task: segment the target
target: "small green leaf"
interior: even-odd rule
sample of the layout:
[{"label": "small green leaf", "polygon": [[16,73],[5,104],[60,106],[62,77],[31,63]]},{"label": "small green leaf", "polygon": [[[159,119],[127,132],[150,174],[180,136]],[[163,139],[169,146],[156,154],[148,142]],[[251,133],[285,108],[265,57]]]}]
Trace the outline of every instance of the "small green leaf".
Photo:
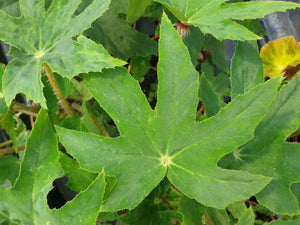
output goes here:
[{"label": "small green leaf", "polygon": [[5,1],[1,1],[0,4],[0,9],[11,15],[15,16],[19,16],[20,14],[20,9],[19,5],[18,0],[7,0]]},{"label": "small green leaf", "polygon": [[291,190],[295,196],[298,202],[298,206],[300,209],[300,183],[293,183],[290,187]]},{"label": "small green leaf", "polygon": [[131,68],[131,72],[134,78],[140,82],[142,82],[144,79],[144,77],[151,67],[149,63],[149,62],[151,58],[150,56],[146,57],[143,57],[135,56],[131,58],[130,63]]},{"label": "small green leaf", "polygon": [[198,61],[198,57],[202,47],[204,40],[204,35],[200,30],[198,27],[190,26],[187,35],[184,35],[183,37],[183,41],[186,46],[187,46],[191,57],[192,63],[196,66]]},{"label": "small green leaf", "polygon": [[69,179],[67,185],[69,187],[73,190],[77,192],[83,191],[84,190],[94,181],[97,176],[97,174],[86,171],[79,168],[79,163],[62,153],[60,153],[59,160],[60,163],[65,172],[65,174]]},{"label": "small green leaf", "polygon": [[247,41],[243,42],[238,42],[236,47],[234,56],[233,56],[230,70],[231,74],[231,96],[233,100],[238,94],[243,94],[252,88],[256,85],[263,82],[264,80],[263,67],[263,63],[261,58],[260,58],[256,42],[252,41]]},{"label": "small green leaf", "polygon": [[128,60],[131,56],[142,56],[157,55],[157,42],[152,40],[147,36],[135,30],[126,23],[125,18],[121,16],[126,10],[126,1],[122,0],[112,0],[109,10],[100,18],[93,23],[91,28],[83,33],[96,42],[102,44],[111,54],[124,60]]},{"label": "small green leaf", "polygon": [[16,179],[18,175],[20,163],[18,158],[16,156],[10,155],[0,155],[0,172],[1,170],[0,177],[0,183],[4,182],[5,180],[9,180],[11,184],[14,184]]},{"label": "small green leaf", "polygon": [[208,81],[204,75],[202,75],[200,79],[200,84],[201,98],[205,106],[205,111],[207,115],[207,117],[210,117],[216,114],[220,109],[226,105],[223,100],[219,97],[212,87],[211,83]]},{"label": "small green leaf", "polygon": [[2,129],[4,129],[9,136],[13,143],[13,147],[14,147],[17,149],[18,146],[25,145],[25,142],[29,134],[29,130],[28,132],[24,123],[20,118],[15,116],[13,112],[10,110],[0,117],[0,125]]},{"label": "small green leaf", "polygon": [[230,94],[230,88],[229,90],[230,83],[229,74],[222,72],[218,73],[218,72],[217,68],[213,65],[211,61],[209,59],[202,63],[201,66],[201,72],[205,74],[206,79],[211,83],[212,87],[221,99],[225,96],[229,96]]},{"label": "small green leaf", "polygon": [[81,127],[81,116],[77,115],[78,116],[74,116],[68,117],[63,119],[60,124],[64,127],[69,129],[78,130],[82,130],[80,129]]},{"label": "small green leaf", "polygon": [[[245,199],[261,190],[270,182],[270,178],[245,172],[230,170],[224,170],[217,166],[217,161],[223,156],[249,141],[253,136],[253,131],[267,110],[277,91],[281,79],[274,79],[253,89],[246,94],[237,98],[215,116],[200,123],[196,123],[196,109],[198,101],[199,76],[190,60],[189,54],[179,35],[164,13],[162,21],[159,45],[158,82],[158,101],[154,112],[151,108],[137,81],[132,78],[125,68],[118,68],[106,70],[102,73],[94,73],[86,76],[87,85],[90,91],[103,108],[113,119],[120,132],[120,136],[116,138],[107,138],[91,134],[56,127],[61,141],[71,155],[78,159],[81,167],[90,171],[99,172],[104,168],[107,174],[116,177],[116,184],[105,200],[102,207],[102,211],[114,211],[125,208],[132,209],[145,198],[154,187],[166,176],[179,191],[207,206],[224,208],[231,202]],[[80,146],[83,141],[86,143],[83,152]]]},{"label": "small green leaf", "polygon": [[166,208],[166,206],[162,203],[163,199],[166,194],[165,192],[161,193],[160,192],[161,187],[165,181],[161,181],[163,182],[155,188],[149,195],[145,200],[134,209],[127,214],[119,218],[128,225],[147,225],[151,224],[160,225],[170,225],[171,221],[171,216],[175,214],[176,216],[176,212],[172,210]]},{"label": "small green leaf", "polygon": [[263,225],[300,225],[300,219],[296,219],[296,220],[289,221],[285,221],[279,220],[273,221],[270,223],[266,223]]},{"label": "small green leaf", "polygon": [[269,216],[273,216],[277,213],[271,211],[271,210],[260,204],[259,204],[255,206],[254,205],[253,210],[256,212],[258,212],[265,215]]},{"label": "small green leaf", "polygon": [[92,96],[89,92],[86,86],[86,83],[83,81],[80,82],[75,79],[72,79],[71,81],[73,85],[73,89],[70,92],[69,96],[70,96],[81,99],[84,101],[87,101],[91,99],[92,97]]},{"label": "small green leaf", "polygon": [[224,41],[222,41],[218,40],[211,35],[207,35],[205,38],[203,46],[204,51],[205,50],[210,50],[211,52],[212,60],[214,64],[215,64],[224,71],[224,72],[229,73],[229,69],[227,64],[226,51]]},{"label": "small green leaf", "polygon": [[87,102],[82,105],[83,115],[81,119],[81,123],[89,132],[97,134],[103,136],[109,137],[109,136],[113,137],[118,136],[118,132],[116,128],[113,126],[109,126],[108,122],[111,122],[111,119],[103,109],[99,106],[97,102],[93,104]]},{"label": "small green leaf", "polygon": [[238,223],[235,225],[253,225],[255,221],[255,215],[251,207],[247,208],[244,201],[239,201],[241,202],[236,202],[229,205],[228,208],[228,209],[232,215],[235,219],[238,219]]},{"label": "small green leaf", "polygon": [[152,0],[129,0],[129,2],[127,10],[127,23],[132,24],[138,20],[144,13],[146,9]]},{"label": "small green leaf", "polygon": [[49,8],[45,11],[43,0],[23,0],[19,2],[22,15],[19,17],[13,17],[7,14],[3,11],[0,11],[0,20],[6,22],[0,24],[0,39],[14,47],[18,48],[18,53],[6,68],[3,79],[3,90],[8,106],[17,93],[21,92],[27,95],[31,99],[46,107],[45,101],[42,90],[41,73],[43,62],[47,62],[54,72],[59,72],[62,76],[70,78],[82,72],[96,71],[100,71],[104,68],[113,67],[124,64],[124,62],[113,58],[105,51],[103,47],[80,35],[75,42],[71,38],[79,34],[84,30],[107,9],[110,2],[109,0],[94,0],[81,14],[74,16],[73,14],[80,2],[79,0],[71,1],[67,2],[58,0],[53,0]]},{"label": "small green leaf", "polygon": [[225,0],[204,0],[200,1],[196,0],[155,0],[168,8],[180,21],[189,25],[194,25],[199,27],[203,33],[210,33],[218,39],[229,39],[242,40],[259,39],[260,37],[251,32],[241,25],[237,24],[232,20],[239,20],[261,18],[268,14],[278,11],[285,11],[286,9],[299,7],[299,4],[289,2],[273,1],[260,1],[242,2],[227,4]]},{"label": "small green leaf", "polygon": [[[51,188],[53,180],[62,175],[62,171],[58,162],[59,154],[57,147],[57,140],[47,115],[46,111],[42,109],[38,116],[26,145],[25,155],[21,165],[20,173],[15,183],[10,190],[3,186],[0,186],[0,212],[7,218],[22,225],[51,224],[94,224],[100,209],[102,199],[104,192],[104,173],[102,172],[89,187],[86,191],[81,193],[74,199],[59,210],[50,210],[47,204],[47,195]],[[84,204],[86,210],[81,210]]]},{"label": "small green leaf", "polygon": [[8,108],[5,102],[4,96],[2,90],[2,79],[4,71],[4,65],[2,64],[0,64],[0,117],[4,115],[7,112]]},{"label": "small green leaf", "polygon": [[[201,204],[194,200],[190,199],[186,197],[182,197],[181,201],[180,202],[179,211],[183,216],[183,221],[182,225],[196,225],[211,224],[226,225],[230,225],[230,221],[228,216],[226,212],[226,210],[221,210],[209,207],[207,207]],[[207,223],[202,223],[203,219],[205,221],[210,221]]]}]

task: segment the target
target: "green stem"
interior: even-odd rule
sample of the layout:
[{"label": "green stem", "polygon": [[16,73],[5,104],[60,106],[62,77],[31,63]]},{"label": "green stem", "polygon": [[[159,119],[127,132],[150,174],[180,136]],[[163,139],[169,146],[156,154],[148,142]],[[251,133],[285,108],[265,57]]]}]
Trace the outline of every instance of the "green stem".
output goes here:
[{"label": "green stem", "polygon": [[47,63],[44,63],[44,68],[47,76],[54,91],[57,97],[68,116],[73,116],[74,114],[74,112],[65,98],[59,86],[53,73],[51,69]]}]

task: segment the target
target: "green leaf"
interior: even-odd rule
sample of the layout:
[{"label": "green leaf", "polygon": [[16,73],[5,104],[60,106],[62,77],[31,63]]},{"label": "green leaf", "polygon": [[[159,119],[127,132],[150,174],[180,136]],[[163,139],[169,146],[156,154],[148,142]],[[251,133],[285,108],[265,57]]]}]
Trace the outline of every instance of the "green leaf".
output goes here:
[{"label": "green leaf", "polygon": [[83,107],[83,116],[81,119],[82,124],[89,132],[108,137],[113,137],[118,136],[118,132],[116,128],[112,126],[109,126],[108,123],[111,122],[111,119],[98,104],[96,101],[95,104],[88,103],[84,103],[82,109]]},{"label": "green leaf", "polygon": [[205,37],[203,49],[205,50],[209,50],[211,51],[212,61],[215,64],[224,71],[224,72],[229,73],[229,69],[227,64],[226,51],[224,41],[222,41],[218,40],[211,35],[208,35]]},{"label": "green leaf", "polygon": [[253,225],[255,221],[255,215],[251,207],[247,208],[244,201],[239,201],[241,202],[236,202],[229,205],[228,208],[228,209],[232,215],[235,219],[238,219],[238,223],[235,225]]},{"label": "green leaf", "polygon": [[154,21],[160,19],[165,8],[164,6],[159,3],[152,1],[148,6],[146,10],[145,9],[144,17],[148,17],[150,20]]},{"label": "green leaf", "polygon": [[[112,117],[120,132],[120,136],[116,138],[107,138],[57,127],[57,131],[61,141],[71,155],[78,159],[81,167],[87,170],[97,172],[104,168],[107,174],[117,178],[116,184],[109,194],[102,207],[102,211],[114,211],[125,208],[132,209],[146,197],[151,190],[166,176],[178,190],[205,205],[220,208],[224,208],[231,202],[247,198],[261,190],[270,180],[269,178],[240,171],[226,170],[217,167],[217,161],[223,156],[249,141],[253,136],[253,131],[265,113],[277,90],[280,80],[273,79],[263,85],[259,85],[246,94],[237,98],[215,116],[200,123],[195,122],[199,83],[198,72],[194,70],[187,48],[183,44],[179,35],[164,13],[162,21],[159,45],[158,82],[158,100],[155,113],[150,107],[137,81],[132,78],[125,68],[118,68],[106,70],[102,73],[89,74],[85,78],[90,91],[108,114]],[[80,146],[85,141],[84,152]]]},{"label": "green leaf", "polygon": [[259,54],[256,42],[252,41],[248,41],[244,42],[238,42],[236,48],[234,56],[233,56],[230,70],[231,74],[231,96],[233,100],[238,94],[243,94],[252,88],[256,85],[263,82],[264,80],[263,66],[263,62],[259,55]]},{"label": "green leaf", "polygon": [[217,69],[210,60],[209,57],[205,62],[201,64],[201,72],[205,74],[206,79],[211,83],[212,87],[221,99],[224,97],[222,96],[229,96],[230,92],[229,85],[230,87],[230,83],[229,74],[222,72],[218,73]]},{"label": "green leaf", "polygon": [[0,125],[2,129],[4,129],[9,136],[13,143],[13,147],[17,149],[18,146],[24,145],[27,138],[29,134],[29,131],[27,131],[26,127],[22,120],[18,117],[17,118],[11,110],[10,109],[7,113],[0,117]]},{"label": "green leaf", "polygon": [[132,24],[138,20],[144,13],[146,9],[152,0],[129,0],[129,2],[127,10],[127,23]]},{"label": "green leaf", "polygon": [[[194,200],[190,199],[186,197],[183,197],[180,202],[179,211],[183,216],[183,221],[182,225],[196,225],[211,224],[226,225],[230,225],[230,221],[228,216],[226,212],[226,210],[221,210],[209,207],[207,207],[201,204]],[[203,223],[203,221],[207,222],[208,223]]]},{"label": "green leaf", "polygon": [[124,222],[129,225],[147,225],[151,224],[160,225],[170,225],[171,221],[171,216],[177,213],[172,210],[166,208],[166,206],[162,203],[164,197],[167,193],[164,189],[165,184],[169,184],[167,180],[163,180],[160,185],[157,186],[149,195],[145,200],[134,209],[125,215],[119,218]]},{"label": "green leaf", "polygon": [[243,24],[245,27],[254,33],[259,36],[266,36],[268,35],[264,28],[263,27],[262,23],[261,23],[260,19],[247,19],[249,20],[245,20]]},{"label": "green leaf", "polygon": [[[0,118],[2,116],[7,112],[8,108],[5,102],[5,99],[4,98],[0,98]],[[1,92],[0,94],[1,96]]]},{"label": "green leaf", "polygon": [[[74,199],[59,210],[49,210],[47,203],[47,195],[51,188],[53,180],[63,174],[58,162],[59,154],[57,147],[57,140],[47,115],[46,111],[42,109],[38,116],[33,129],[26,145],[25,155],[21,165],[20,173],[14,186],[10,189],[0,185],[0,211],[7,218],[19,224],[29,225],[46,224],[94,224],[98,214],[104,192],[104,173],[102,172],[89,187],[86,191],[81,193]],[[81,210],[84,204],[86,210]]]},{"label": "green leaf", "polygon": [[183,37],[183,41],[188,48],[191,58],[193,64],[196,66],[198,61],[198,57],[202,47],[204,40],[204,35],[200,30],[198,27],[190,26],[187,35],[184,35]]},{"label": "green leaf", "polygon": [[86,86],[86,83],[83,81],[80,82],[75,79],[72,79],[71,81],[73,85],[73,89],[70,92],[69,96],[82,99],[83,101],[87,101],[91,99],[92,97],[92,96],[89,92]]},{"label": "green leaf", "polygon": [[60,121],[62,126],[69,129],[80,130],[81,130],[81,116],[77,115],[78,116],[73,116],[65,118],[61,121]]},{"label": "green leaf", "polygon": [[1,170],[0,177],[0,183],[5,182],[3,181],[9,180],[11,184],[15,183],[15,179],[17,178],[19,170],[20,163],[17,157],[12,155],[0,155],[0,172]]},{"label": "green leaf", "polygon": [[260,37],[251,32],[241,25],[237,24],[232,20],[239,20],[261,18],[268,14],[278,11],[285,11],[286,9],[299,7],[299,4],[287,2],[275,1],[255,1],[229,4],[224,0],[204,0],[200,1],[196,0],[155,0],[165,6],[182,22],[189,25],[194,25],[199,27],[203,33],[210,33],[218,39],[227,39],[242,40],[259,39]]},{"label": "green leaf", "polygon": [[290,187],[291,190],[295,196],[298,202],[298,206],[300,209],[300,183],[293,183]]},{"label": "green leaf", "polygon": [[101,15],[107,8],[110,2],[109,0],[94,0],[81,14],[74,16],[73,14],[80,2],[79,0],[71,1],[67,2],[58,0],[54,0],[46,12],[43,0],[24,0],[20,2],[20,7],[22,14],[19,18],[10,16],[4,12],[0,10],[0,20],[5,22],[0,24],[0,39],[14,47],[18,48],[19,52],[6,68],[3,79],[3,90],[8,106],[17,93],[21,92],[27,95],[31,99],[46,107],[45,101],[42,90],[43,86],[41,80],[42,63],[47,62],[53,71],[58,73],[65,77],[70,78],[80,73],[92,71],[100,71],[104,68],[113,67],[124,64],[124,62],[113,58],[107,53],[103,47],[80,35],[76,41],[71,39],[89,27],[91,23]]},{"label": "green leaf", "polygon": [[131,58],[130,63],[131,68],[130,72],[131,72],[134,78],[140,82],[142,82],[144,79],[144,77],[147,73],[151,67],[149,63],[149,62],[151,58],[150,56],[146,57],[143,57],[135,56]]},{"label": "green leaf", "polygon": [[11,15],[15,16],[19,16],[20,14],[20,10],[18,0],[8,0],[4,1],[1,1],[0,4],[0,9]]},{"label": "green leaf", "polygon": [[211,83],[208,81],[204,75],[202,75],[200,79],[200,87],[201,97],[203,102],[205,106],[205,111],[207,115],[207,117],[210,117],[216,114],[220,109],[226,105],[223,100],[219,97],[212,87]]},{"label": "green leaf", "polygon": [[60,163],[65,172],[65,174],[69,179],[67,185],[69,187],[73,190],[77,192],[84,190],[94,181],[97,176],[97,174],[86,171],[79,168],[79,164],[73,159],[62,153],[60,153],[59,160]]},{"label": "green leaf", "polygon": [[259,204],[255,206],[254,205],[253,210],[256,212],[258,212],[265,215],[270,216],[274,216],[276,213],[273,212],[267,208],[260,204]]},{"label": "green leaf", "polygon": [[0,117],[4,115],[7,112],[8,108],[5,102],[4,96],[2,90],[2,79],[4,71],[4,65],[2,64],[0,64]]},{"label": "green leaf", "polygon": [[274,178],[259,194],[256,195],[258,202],[277,213],[291,215],[295,215],[299,213],[298,202],[294,195],[290,189],[291,184],[300,182],[299,170],[300,150],[300,145],[297,143],[285,143],[286,138],[297,129],[300,123],[300,119],[299,115],[300,111],[300,77],[298,76],[287,85],[283,87],[270,107],[268,112],[255,131],[255,138],[233,154],[227,157],[228,162],[220,162],[227,168],[232,168],[246,170],[252,173],[261,174]]},{"label": "green leaf", "polygon": [[128,25],[125,20],[122,16],[125,12],[127,7],[126,0],[112,0],[109,10],[100,18],[93,23],[91,28],[83,33],[96,42],[102,44],[111,54],[124,60],[128,60],[131,56],[142,56],[157,55],[157,42],[152,40],[147,36],[137,31]]},{"label": "green leaf", "polygon": [[300,219],[295,219],[297,220],[289,221],[285,221],[279,220],[273,221],[270,223],[265,223],[265,225],[268,225],[266,224],[271,225],[300,225]]}]

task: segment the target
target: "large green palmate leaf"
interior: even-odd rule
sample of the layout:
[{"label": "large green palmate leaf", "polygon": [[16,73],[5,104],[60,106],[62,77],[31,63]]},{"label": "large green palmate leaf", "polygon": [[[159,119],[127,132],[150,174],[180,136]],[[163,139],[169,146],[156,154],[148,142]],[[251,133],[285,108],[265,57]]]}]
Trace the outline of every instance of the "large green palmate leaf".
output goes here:
[{"label": "large green palmate leaf", "polygon": [[219,39],[227,39],[242,40],[259,39],[260,37],[251,32],[243,26],[236,23],[232,20],[239,20],[260,18],[276,11],[284,11],[289,8],[294,8],[299,7],[299,4],[287,2],[275,1],[260,1],[242,2],[226,4],[227,0],[154,0],[159,2],[165,6],[182,22],[189,25],[194,25],[199,27],[203,33],[209,33]]},{"label": "large green palmate leaf", "polygon": [[47,62],[54,71],[66,77],[70,78],[82,72],[101,71],[103,68],[114,67],[125,63],[110,56],[103,47],[80,35],[76,41],[71,39],[89,27],[91,23],[101,15],[108,7],[110,0],[95,0],[80,14],[76,16],[72,15],[82,1],[78,0],[67,1],[53,0],[49,8],[45,12],[44,0],[20,0],[21,17],[13,17],[7,14],[3,11],[0,11],[0,39],[19,50],[18,54],[13,54],[14,58],[6,68],[3,80],[3,89],[6,102],[9,105],[17,93],[22,92],[28,97],[36,102],[41,103],[44,108],[46,105],[42,91],[41,72],[43,62]]},{"label": "large green palmate leaf", "polygon": [[[53,180],[62,175],[62,170],[58,162],[59,156],[59,152],[57,146],[57,140],[45,110],[41,110],[35,123],[34,127],[26,145],[25,155],[21,165],[20,172],[16,182],[12,188],[8,190],[5,186],[0,186],[0,213],[12,221],[23,225],[36,225],[45,224],[50,225],[73,224],[95,224],[96,219],[101,206],[105,183],[104,178],[104,172],[98,175],[94,181],[85,192],[81,192],[72,201],[67,203],[64,207],[58,210],[49,210],[47,203],[47,195],[51,188]],[[81,210],[84,204],[86,210]]]},{"label": "large green palmate leaf", "polygon": [[105,168],[106,174],[117,177],[116,184],[103,203],[102,210],[107,211],[113,211],[126,208],[131,209],[144,199],[155,186],[166,176],[176,188],[191,198],[195,199],[205,205],[220,208],[224,208],[231,202],[246,198],[262,189],[271,180],[266,177],[238,171],[220,169],[216,164],[223,155],[232,151],[252,138],[254,129],[262,118],[276,93],[280,80],[272,80],[263,85],[259,85],[245,95],[238,97],[215,116],[200,123],[196,123],[196,108],[198,101],[199,74],[195,71],[190,59],[187,48],[183,44],[179,35],[164,14],[162,21],[159,46],[158,81],[158,100],[155,113],[150,107],[137,82],[130,76],[125,68],[118,68],[106,70],[102,73],[89,74],[86,78],[88,88],[106,112],[112,117],[121,134],[118,138],[107,138],[57,127],[57,132],[62,143],[70,154],[79,160],[81,167],[87,170],[97,172]]},{"label": "large green palmate leaf", "polygon": [[287,85],[282,87],[278,95],[270,107],[268,112],[255,131],[255,138],[252,140],[221,163],[227,168],[232,168],[246,170],[252,173],[262,174],[274,178],[266,188],[256,195],[258,202],[275,212],[284,214],[295,215],[299,213],[298,201],[290,189],[290,186],[294,183],[300,182],[300,176],[299,172],[300,168],[299,162],[300,158],[300,145],[297,143],[285,143],[286,138],[297,129],[300,122],[300,77],[298,76]]}]

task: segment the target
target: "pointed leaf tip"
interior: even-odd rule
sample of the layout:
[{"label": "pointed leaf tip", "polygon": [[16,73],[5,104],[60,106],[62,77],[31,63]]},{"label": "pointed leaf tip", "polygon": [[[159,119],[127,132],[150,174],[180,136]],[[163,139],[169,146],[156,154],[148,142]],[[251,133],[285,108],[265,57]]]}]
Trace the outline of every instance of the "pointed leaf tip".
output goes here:
[{"label": "pointed leaf tip", "polygon": [[249,40],[253,40],[261,38],[244,27],[233,21],[234,20],[239,20],[261,18],[268,14],[278,11],[283,11],[294,8],[299,7],[299,4],[291,2],[275,1],[254,1],[248,2],[226,3],[226,0],[195,1],[187,0],[155,0],[167,7],[181,22],[197,26],[200,28],[203,33],[210,33],[218,39]]}]

